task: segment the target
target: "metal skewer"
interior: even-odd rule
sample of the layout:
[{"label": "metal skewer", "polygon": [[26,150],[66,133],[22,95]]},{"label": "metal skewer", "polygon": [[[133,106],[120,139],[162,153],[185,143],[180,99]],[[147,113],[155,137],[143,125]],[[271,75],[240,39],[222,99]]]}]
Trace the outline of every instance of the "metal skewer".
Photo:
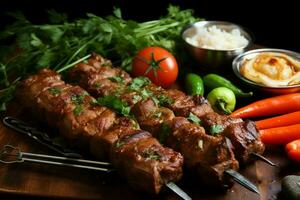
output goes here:
[{"label": "metal skewer", "polygon": [[[79,158],[83,157],[81,155],[70,150],[66,150],[64,146],[63,146],[58,143],[54,143],[50,137],[44,132],[42,132],[22,121],[16,118],[7,116],[3,119],[3,123],[14,130],[25,134],[30,137],[42,144],[54,150],[64,156],[69,157],[74,157],[74,155],[78,158]],[[258,190],[254,184],[249,181],[249,180],[239,173],[233,170],[229,170],[225,171],[225,173],[232,177],[235,181],[251,191],[258,193],[259,193]],[[186,200],[189,200],[188,195],[186,193],[173,183],[172,182],[168,184],[165,185],[173,191],[179,196]]]},{"label": "metal skewer", "polygon": [[13,117],[8,116],[3,119],[3,121],[4,125],[16,131],[24,134],[41,144],[55,151],[61,155],[68,157],[75,158],[81,158],[83,157],[79,154],[75,152],[64,144],[59,143],[58,141],[53,138],[52,138],[45,132],[41,131],[22,121],[18,119]]},{"label": "metal skewer", "polygon": [[230,169],[228,170],[226,170],[225,173],[230,176],[237,182],[243,186],[251,191],[256,192],[254,193],[260,194],[258,188],[251,182],[242,175],[234,170]]},{"label": "metal skewer", "polygon": [[259,154],[255,153],[251,153],[251,156],[253,156],[258,159],[274,167],[278,167],[278,165],[277,165],[265,157]]},{"label": "metal skewer", "polygon": [[70,158],[65,157],[53,156],[41,154],[36,154],[24,152],[20,151],[20,149],[11,145],[5,145],[1,151],[0,154],[0,162],[3,163],[7,164],[14,163],[21,163],[27,161],[27,162],[40,163],[48,164],[53,165],[57,165],[77,168],[88,169],[96,170],[98,171],[109,172],[113,171],[112,167],[110,170],[111,164],[106,162],[101,162],[89,160]]},{"label": "metal skewer", "polygon": [[[77,161],[81,162],[85,164],[98,164],[106,166],[111,166],[111,164],[106,162],[90,161],[92,160],[75,159],[78,158],[82,158],[81,154],[76,153],[69,149],[67,149],[59,143],[55,143],[48,135],[47,133],[40,131],[26,123],[18,119],[13,117],[8,116],[3,119],[3,123],[10,128],[18,132],[25,134],[39,143],[49,148],[66,157],[50,156],[51,155],[36,154],[21,152],[16,148],[10,145],[6,145],[0,153],[0,163],[18,163],[26,161],[40,163],[65,166],[95,170],[107,172],[114,171],[114,169],[106,169],[102,167],[91,166],[65,163],[61,161]],[[165,183],[165,186],[174,192],[184,200],[189,200],[193,199],[173,182]],[[3,159],[4,154],[8,156],[7,152],[13,150],[18,151],[14,153],[9,155],[17,158],[11,161]],[[41,160],[40,158],[45,159],[56,159],[60,161],[46,160]],[[34,159],[38,158],[40,159]]]},{"label": "metal skewer", "polygon": [[[111,164],[107,162],[101,162],[97,161],[80,159],[64,157],[57,156],[53,156],[42,154],[37,154],[25,152],[20,151],[20,149],[11,145],[5,145],[0,152],[0,163],[8,164],[17,163],[29,162],[46,164],[77,168],[95,170],[105,172],[109,172],[114,171]],[[186,200],[191,200],[192,198],[190,197],[180,188],[173,182],[170,182],[165,184],[165,185],[183,199]]]}]

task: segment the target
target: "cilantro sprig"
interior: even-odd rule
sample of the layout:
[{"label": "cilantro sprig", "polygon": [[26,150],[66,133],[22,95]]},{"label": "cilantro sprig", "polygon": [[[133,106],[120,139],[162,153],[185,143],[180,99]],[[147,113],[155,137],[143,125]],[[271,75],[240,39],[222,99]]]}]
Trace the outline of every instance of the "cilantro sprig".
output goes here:
[{"label": "cilantro sprig", "polygon": [[[48,67],[62,73],[79,62],[83,61],[89,57],[90,53],[94,51],[101,54],[106,57],[114,59],[114,65],[118,65],[127,70],[130,70],[132,57],[141,49],[147,46],[160,46],[165,48],[175,55],[175,56],[183,52],[178,50],[177,45],[182,43],[175,42],[180,39],[180,32],[182,27],[193,22],[199,21],[199,19],[193,16],[193,10],[181,10],[175,6],[169,6],[167,15],[159,19],[140,23],[130,20],[124,20],[120,9],[115,9],[112,16],[104,17],[100,17],[89,13],[86,18],[78,19],[74,21],[69,21],[66,14],[49,11],[49,21],[44,24],[32,24],[21,12],[11,13],[10,15],[15,18],[15,23],[13,23],[0,32],[0,109],[4,110],[7,102],[11,100],[16,87],[20,79],[29,74],[34,73],[41,68]],[[4,45],[8,41],[14,41],[13,45]]]}]

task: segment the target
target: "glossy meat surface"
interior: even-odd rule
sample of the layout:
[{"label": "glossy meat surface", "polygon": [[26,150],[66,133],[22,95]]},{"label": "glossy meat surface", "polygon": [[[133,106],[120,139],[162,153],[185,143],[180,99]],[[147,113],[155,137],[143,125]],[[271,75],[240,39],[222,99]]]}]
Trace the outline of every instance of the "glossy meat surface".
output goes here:
[{"label": "glossy meat surface", "polygon": [[[182,175],[182,169],[183,159],[181,155],[171,149],[165,148],[154,138],[148,132],[140,130],[136,123],[132,120],[128,118],[120,117],[113,111],[105,107],[97,105],[95,99],[84,90],[78,86],[74,86],[64,83],[61,79],[59,75],[52,71],[44,69],[37,74],[29,77],[23,81],[17,92],[18,99],[29,109],[34,113],[38,113],[41,121],[44,121],[50,125],[59,129],[61,135],[67,139],[71,145],[78,147],[84,150],[90,150],[91,154],[98,158],[109,158],[121,175],[126,178],[131,186],[139,190],[151,193],[159,193],[164,184],[170,181],[178,181]],[[154,157],[151,155],[154,151]]]}]

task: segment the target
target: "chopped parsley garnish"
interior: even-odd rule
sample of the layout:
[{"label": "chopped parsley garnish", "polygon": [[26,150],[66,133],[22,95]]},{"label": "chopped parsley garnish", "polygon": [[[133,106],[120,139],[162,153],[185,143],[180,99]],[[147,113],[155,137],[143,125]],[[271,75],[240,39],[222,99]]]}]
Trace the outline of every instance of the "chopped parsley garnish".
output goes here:
[{"label": "chopped parsley garnish", "polygon": [[159,118],[162,116],[162,112],[155,112],[153,115],[154,117]]},{"label": "chopped parsley garnish", "polygon": [[159,105],[163,106],[168,105],[170,105],[174,103],[174,100],[171,98],[165,95],[158,95],[157,98],[159,102]]},{"label": "chopped parsley garnish", "polygon": [[77,105],[74,109],[73,111],[74,115],[78,116],[83,110],[83,106],[81,105]]},{"label": "chopped parsley garnish", "polygon": [[140,92],[140,94],[143,100],[147,100],[145,99],[151,98],[152,100],[155,104],[155,105],[159,105],[159,100],[154,96],[152,92],[146,89],[142,89]]},{"label": "chopped parsley garnish", "polygon": [[116,76],[108,78],[110,80],[117,83],[124,84],[125,84],[125,81],[123,77],[119,76]]},{"label": "chopped parsley garnish", "polygon": [[186,118],[196,124],[200,125],[201,124],[201,120],[195,115],[191,112],[190,111],[188,118]]},{"label": "chopped parsley garnish", "polygon": [[122,147],[125,143],[124,141],[118,140],[117,141],[115,144],[116,148],[118,148]]},{"label": "chopped parsley garnish", "polygon": [[221,125],[215,124],[217,125],[212,125],[209,130],[209,133],[212,135],[216,135],[221,133],[224,129],[225,128]]},{"label": "chopped parsley garnish", "polygon": [[61,94],[61,90],[60,89],[56,87],[53,87],[48,89],[51,94],[56,96],[57,95]]},{"label": "chopped parsley garnish", "polygon": [[83,110],[83,105],[82,105],[84,101],[84,99],[87,95],[88,96],[90,95],[85,91],[80,94],[75,95],[71,96],[71,99],[72,101],[76,106],[73,111],[74,115],[76,115],[76,116],[80,114]]},{"label": "chopped parsley garnish", "polygon": [[142,98],[138,95],[134,95],[132,101],[134,104],[135,104],[141,100]]},{"label": "chopped parsley garnish", "polygon": [[143,157],[147,159],[154,160],[159,160],[161,157],[161,155],[160,155],[155,151],[152,149],[146,149],[142,154]]},{"label": "chopped parsley garnish", "polygon": [[144,100],[153,96],[153,93],[150,91],[146,89],[142,89],[140,92],[142,99]]},{"label": "chopped parsley garnish", "polygon": [[130,106],[128,106],[128,104],[120,99],[116,96],[109,95],[107,96],[101,97],[97,99],[97,103],[100,105],[108,107],[112,109],[125,116],[129,116],[130,112]]},{"label": "chopped parsley garnish", "polygon": [[85,97],[90,95],[88,93],[84,91],[82,94],[79,94],[71,96],[71,99],[74,104],[78,105],[83,103]]},{"label": "chopped parsley garnish", "polygon": [[131,90],[135,91],[139,91],[140,89],[146,87],[144,86],[148,86],[151,82],[147,77],[136,77],[138,78],[134,78],[128,88]]}]

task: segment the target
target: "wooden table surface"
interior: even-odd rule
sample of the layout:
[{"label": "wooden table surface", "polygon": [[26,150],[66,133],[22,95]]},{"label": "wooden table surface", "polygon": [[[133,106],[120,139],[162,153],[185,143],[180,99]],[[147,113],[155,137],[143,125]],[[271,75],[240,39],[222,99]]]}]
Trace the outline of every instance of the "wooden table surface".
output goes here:
[{"label": "wooden table surface", "polygon": [[[74,169],[63,167],[59,167],[28,163],[8,164],[0,164],[0,197],[5,195],[5,199],[13,198],[14,199],[24,198],[39,197],[75,199],[109,199],[113,200],[134,199],[166,199],[170,200],[181,199],[168,190],[157,196],[151,196],[134,191],[130,189],[125,180],[121,179],[117,174],[113,175],[109,175],[89,170]],[[268,147],[265,156],[280,166],[279,168],[269,166],[261,161],[257,161],[241,169],[240,172],[259,187],[260,192],[260,196],[254,193],[249,191],[236,183],[233,188],[225,192],[205,188],[194,180],[184,179],[177,184],[190,195],[193,199],[218,200],[240,199],[249,200],[256,200],[260,199],[265,200],[269,199],[271,200],[280,199],[278,194],[280,191],[280,181],[282,177],[288,174],[294,174],[298,172],[297,166],[289,161],[287,159],[282,148],[278,147]],[[1,117],[0,132],[0,147],[6,144],[9,144],[20,147],[22,151],[35,153],[56,154],[26,136],[11,130],[5,127],[2,122],[2,118],[7,115],[20,117],[24,120],[29,119],[27,113],[23,112],[20,105],[12,105],[8,112]]]}]

